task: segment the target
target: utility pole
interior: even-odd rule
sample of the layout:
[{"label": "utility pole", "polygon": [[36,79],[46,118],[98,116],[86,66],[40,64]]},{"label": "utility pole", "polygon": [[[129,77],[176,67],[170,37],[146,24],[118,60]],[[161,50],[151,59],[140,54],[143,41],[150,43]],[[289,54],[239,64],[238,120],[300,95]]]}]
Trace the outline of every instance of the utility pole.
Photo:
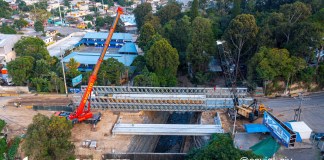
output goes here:
[{"label": "utility pole", "polygon": [[65,89],[66,97],[68,97],[68,94],[66,80],[65,71],[63,61],[63,53],[61,53],[61,47],[60,49],[61,57],[61,61],[63,74]]},{"label": "utility pole", "polygon": [[62,16],[61,15],[60,4],[60,0],[58,1],[59,7],[59,13],[61,22],[61,26],[63,26]]}]

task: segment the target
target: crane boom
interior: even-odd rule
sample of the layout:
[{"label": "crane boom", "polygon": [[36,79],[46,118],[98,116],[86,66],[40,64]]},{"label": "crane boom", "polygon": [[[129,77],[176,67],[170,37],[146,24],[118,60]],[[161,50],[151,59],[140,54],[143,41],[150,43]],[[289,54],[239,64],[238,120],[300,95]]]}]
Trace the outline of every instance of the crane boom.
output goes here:
[{"label": "crane boom", "polygon": [[117,15],[111,28],[110,29],[109,33],[106,40],[104,44],[104,47],[98,60],[90,77],[89,78],[88,85],[83,95],[79,105],[75,112],[69,115],[69,119],[72,120],[77,119],[79,122],[93,117],[92,111],[91,113],[90,111],[90,105],[86,111],[84,109],[88,100],[90,94],[91,94],[94,84],[96,81],[98,72],[100,68],[100,66],[103,61],[105,55],[110,43],[111,39],[116,27],[121,14],[123,14],[123,12],[122,8],[118,7],[117,11]]}]

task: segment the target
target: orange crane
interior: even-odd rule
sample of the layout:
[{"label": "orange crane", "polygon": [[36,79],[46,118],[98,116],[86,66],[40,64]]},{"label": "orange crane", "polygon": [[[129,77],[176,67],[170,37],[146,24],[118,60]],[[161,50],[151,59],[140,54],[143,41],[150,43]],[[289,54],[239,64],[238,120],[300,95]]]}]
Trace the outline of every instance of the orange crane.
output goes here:
[{"label": "orange crane", "polygon": [[[98,72],[100,68],[101,63],[102,63],[106,52],[108,48],[113,34],[115,30],[117,24],[120,17],[123,12],[122,8],[118,7],[117,11],[117,15],[111,28],[110,29],[108,36],[105,42],[104,47],[98,60],[90,77],[89,78],[88,85],[83,95],[80,103],[75,112],[74,112],[70,114],[66,114],[64,115],[74,122],[72,123],[81,122],[85,120],[92,119],[96,121],[97,123],[100,119],[100,112],[98,115],[94,115],[90,110],[90,101],[89,97],[92,92],[93,87],[95,82],[96,82]],[[88,100],[88,106],[86,110],[85,107]],[[64,116],[62,114],[55,114],[59,116]]]}]

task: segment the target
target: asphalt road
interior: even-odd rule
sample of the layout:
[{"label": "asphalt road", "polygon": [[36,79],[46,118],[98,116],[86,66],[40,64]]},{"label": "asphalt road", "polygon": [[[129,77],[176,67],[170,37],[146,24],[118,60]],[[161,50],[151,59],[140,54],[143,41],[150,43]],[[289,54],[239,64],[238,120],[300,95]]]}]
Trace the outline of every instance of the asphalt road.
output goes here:
[{"label": "asphalt road", "polygon": [[[304,101],[302,101],[302,108],[301,121],[304,121],[313,131],[318,132],[324,132],[324,93],[315,93],[307,96],[304,96]],[[273,109],[273,114],[279,119],[285,122],[286,121],[294,120],[295,111],[293,111],[299,107],[300,100],[294,98],[290,98],[286,97],[288,98],[284,98],[268,99],[263,101],[264,104],[269,107]]]}]

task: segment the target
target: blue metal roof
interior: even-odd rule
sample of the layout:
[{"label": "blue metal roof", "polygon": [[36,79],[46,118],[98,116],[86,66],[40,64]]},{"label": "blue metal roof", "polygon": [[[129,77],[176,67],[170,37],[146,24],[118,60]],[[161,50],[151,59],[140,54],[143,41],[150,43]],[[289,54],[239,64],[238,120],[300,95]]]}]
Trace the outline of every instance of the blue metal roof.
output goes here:
[{"label": "blue metal roof", "polygon": [[260,133],[269,132],[269,129],[263,124],[244,124],[244,127],[247,133]]},{"label": "blue metal roof", "polygon": [[131,42],[127,42],[129,43],[126,43],[122,46],[124,47],[121,47],[118,51],[118,52],[131,53],[137,53],[137,50],[135,44]]},{"label": "blue metal roof", "polygon": [[[78,62],[81,64],[96,64],[100,55],[100,53],[82,52],[72,52],[72,53],[65,57],[62,61],[66,63],[69,62],[71,58],[73,58]],[[110,54],[110,53],[105,55],[104,60],[108,59],[109,58],[114,58],[118,60],[118,61],[122,63],[126,66],[130,66],[134,60],[137,56],[138,55],[120,54]]]},{"label": "blue metal roof", "polygon": [[[106,32],[87,32],[83,38],[96,39],[106,39],[108,35],[108,33]],[[121,40],[132,41],[132,34],[126,33],[114,33],[112,37],[112,39],[117,39]]]}]

